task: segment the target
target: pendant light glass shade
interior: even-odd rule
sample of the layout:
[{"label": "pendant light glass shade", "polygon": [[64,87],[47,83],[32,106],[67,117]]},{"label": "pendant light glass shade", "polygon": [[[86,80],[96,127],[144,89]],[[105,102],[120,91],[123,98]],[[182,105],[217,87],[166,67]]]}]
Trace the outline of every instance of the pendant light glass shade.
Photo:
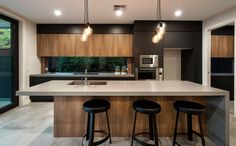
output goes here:
[{"label": "pendant light glass shade", "polygon": [[83,35],[84,34],[88,37],[89,36],[93,33],[93,29],[88,25],[87,26],[83,31]]},{"label": "pendant light glass shade", "polygon": [[[162,22],[161,22],[157,25],[156,30],[156,31],[153,37],[152,38],[152,42],[154,43],[158,43],[162,38],[163,40],[163,38],[165,31],[165,27],[166,27],[164,23]],[[157,13],[156,17],[157,17],[156,19],[158,19],[158,16],[159,14],[159,18],[161,21],[161,5],[160,0],[157,0]],[[159,13],[158,11],[159,9]]]},{"label": "pendant light glass shade", "polygon": [[88,6],[88,0],[84,0],[84,21],[85,27],[83,31],[83,34],[81,36],[81,41],[83,42],[87,41],[89,36],[93,33],[93,29],[90,27],[89,22]]},{"label": "pendant light glass shade", "polygon": [[158,31],[159,33],[164,34],[165,32],[165,24],[161,22],[158,26]]},{"label": "pendant light glass shade", "polygon": [[161,40],[158,39],[158,35],[156,33],[152,38],[152,42],[155,43],[157,43]]},{"label": "pendant light glass shade", "polygon": [[81,41],[84,42],[88,40],[88,36],[87,35],[83,33],[81,36]]},{"label": "pendant light glass shade", "polygon": [[158,33],[156,33],[152,38],[152,42],[154,43],[158,43],[163,37],[164,34]]}]

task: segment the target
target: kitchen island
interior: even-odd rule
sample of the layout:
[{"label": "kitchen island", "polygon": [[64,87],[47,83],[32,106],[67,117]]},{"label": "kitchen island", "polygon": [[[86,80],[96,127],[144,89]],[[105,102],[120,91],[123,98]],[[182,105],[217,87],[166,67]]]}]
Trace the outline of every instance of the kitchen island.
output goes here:
[{"label": "kitchen island", "polygon": [[[131,136],[134,113],[132,106],[133,101],[140,99],[147,99],[155,101],[160,104],[162,109],[161,113],[157,115],[157,123],[159,135],[171,137],[173,136],[175,117],[175,111],[172,104],[177,100],[187,100],[200,103],[206,106],[206,111],[203,120],[203,125],[206,136],[219,146],[229,146],[229,140],[229,92],[222,90],[186,81],[110,81],[106,81],[106,84],[99,85],[95,83],[87,86],[81,85],[68,85],[73,81],[69,80],[65,80],[63,81],[51,81],[44,83],[18,91],[17,90],[17,95],[43,96],[54,96],[54,136],[59,137],[84,136],[85,132],[87,119],[87,115],[83,110],[82,106],[85,101],[95,98],[102,98],[106,99],[111,103],[111,107],[109,111],[109,116],[112,136],[117,137],[126,137]],[[138,116],[137,128],[137,132],[147,130],[147,119],[143,116]],[[100,113],[96,118],[95,129],[106,129],[104,114]],[[186,129],[186,121],[184,115],[181,115],[180,122],[179,131],[182,132]],[[197,121],[194,117],[193,129],[198,129]]]}]

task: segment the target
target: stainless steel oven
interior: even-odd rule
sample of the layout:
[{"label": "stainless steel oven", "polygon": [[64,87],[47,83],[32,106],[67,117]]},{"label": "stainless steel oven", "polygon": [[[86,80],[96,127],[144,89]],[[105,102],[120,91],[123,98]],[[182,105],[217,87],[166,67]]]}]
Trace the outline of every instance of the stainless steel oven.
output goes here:
[{"label": "stainless steel oven", "polygon": [[151,80],[163,80],[163,68],[136,68],[135,71],[135,79],[138,80],[148,80],[146,79]]},{"label": "stainless steel oven", "polygon": [[150,68],[157,68],[159,66],[158,55],[140,55],[140,63],[139,67],[142,68],[147,68],[145,67]]}]

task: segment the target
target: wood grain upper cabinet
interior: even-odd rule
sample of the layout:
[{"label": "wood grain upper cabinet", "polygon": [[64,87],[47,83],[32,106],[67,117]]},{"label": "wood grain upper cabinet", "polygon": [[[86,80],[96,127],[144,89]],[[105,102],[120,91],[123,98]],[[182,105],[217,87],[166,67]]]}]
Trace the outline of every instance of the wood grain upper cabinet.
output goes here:
[{"label": "wood grain upper cabinet", "polygon": [[51,56],[75,56],[76,54],[85,55],[86,55],[88,46],[88,43],[82,43],[80,39],[81,34],[38,34],[37,37],[37,42],[38,56],[50,57]]},{"label": "wood grain upper cabinet", "polygon": [[131,57],[133,56],[132,47],[132,35],[130,34],[94,34],[90,36],[87,42],[81,42],[80,37],[82,36],[79,34],[38,34],[37,38],[38,56],[45,56],[43,57],[52,56],[94,56],[115,57],[120,57],[118,56],[127,57]]},{"label": "wood grain upper cabinet", "polygon": [[211,38],[211,53],[212,57],[230,57],[228,58],[234,57],[234,36],[230,35],[212,35]]},{"label": "wood grain upper cabinet", "polygon": [[[97,36],[101,36],[102,44],[100,51],[100,56],[109,56],[113,57],[120,56],[127,57],[131,57],[133,56],[132,45],[132,35],[124,34],[109,34],[105,35],[99,35]],[[93,36],[96,37],[96,35]]]}]

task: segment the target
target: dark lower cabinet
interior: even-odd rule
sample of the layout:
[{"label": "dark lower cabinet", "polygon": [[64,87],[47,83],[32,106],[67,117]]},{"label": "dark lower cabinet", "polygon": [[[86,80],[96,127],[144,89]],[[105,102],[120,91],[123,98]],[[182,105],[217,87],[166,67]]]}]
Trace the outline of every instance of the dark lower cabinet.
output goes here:
[{"label": "dark lower cabinet", "polygon": [[[83,78],[73,77],[36,77],[30,76],[30,86],[34,86],[39,84],[44,83],[48,81],[55,80],[79,80]],[[133,80],[136,78],[134,77],[88,77],[88,80]],[[48,102],[53,101],[53,96],[30,96],[30,100],[33,102]]]},{"label": "dark lower cabinet", "polygon": [[234,76],[211,76],[211,86],[217,88],[225,90],[230,91],[230,100],[234,100]]},{"label": "dark lower cabinet", "polygon": [[[48,77],[30,77],[30,87],[33,86],[43,83],[47,82],[48,81],[53,80],[52,78]],[[53,96],[30,96],[31,103],[32,102],[46,102],[53,101]]]}]

